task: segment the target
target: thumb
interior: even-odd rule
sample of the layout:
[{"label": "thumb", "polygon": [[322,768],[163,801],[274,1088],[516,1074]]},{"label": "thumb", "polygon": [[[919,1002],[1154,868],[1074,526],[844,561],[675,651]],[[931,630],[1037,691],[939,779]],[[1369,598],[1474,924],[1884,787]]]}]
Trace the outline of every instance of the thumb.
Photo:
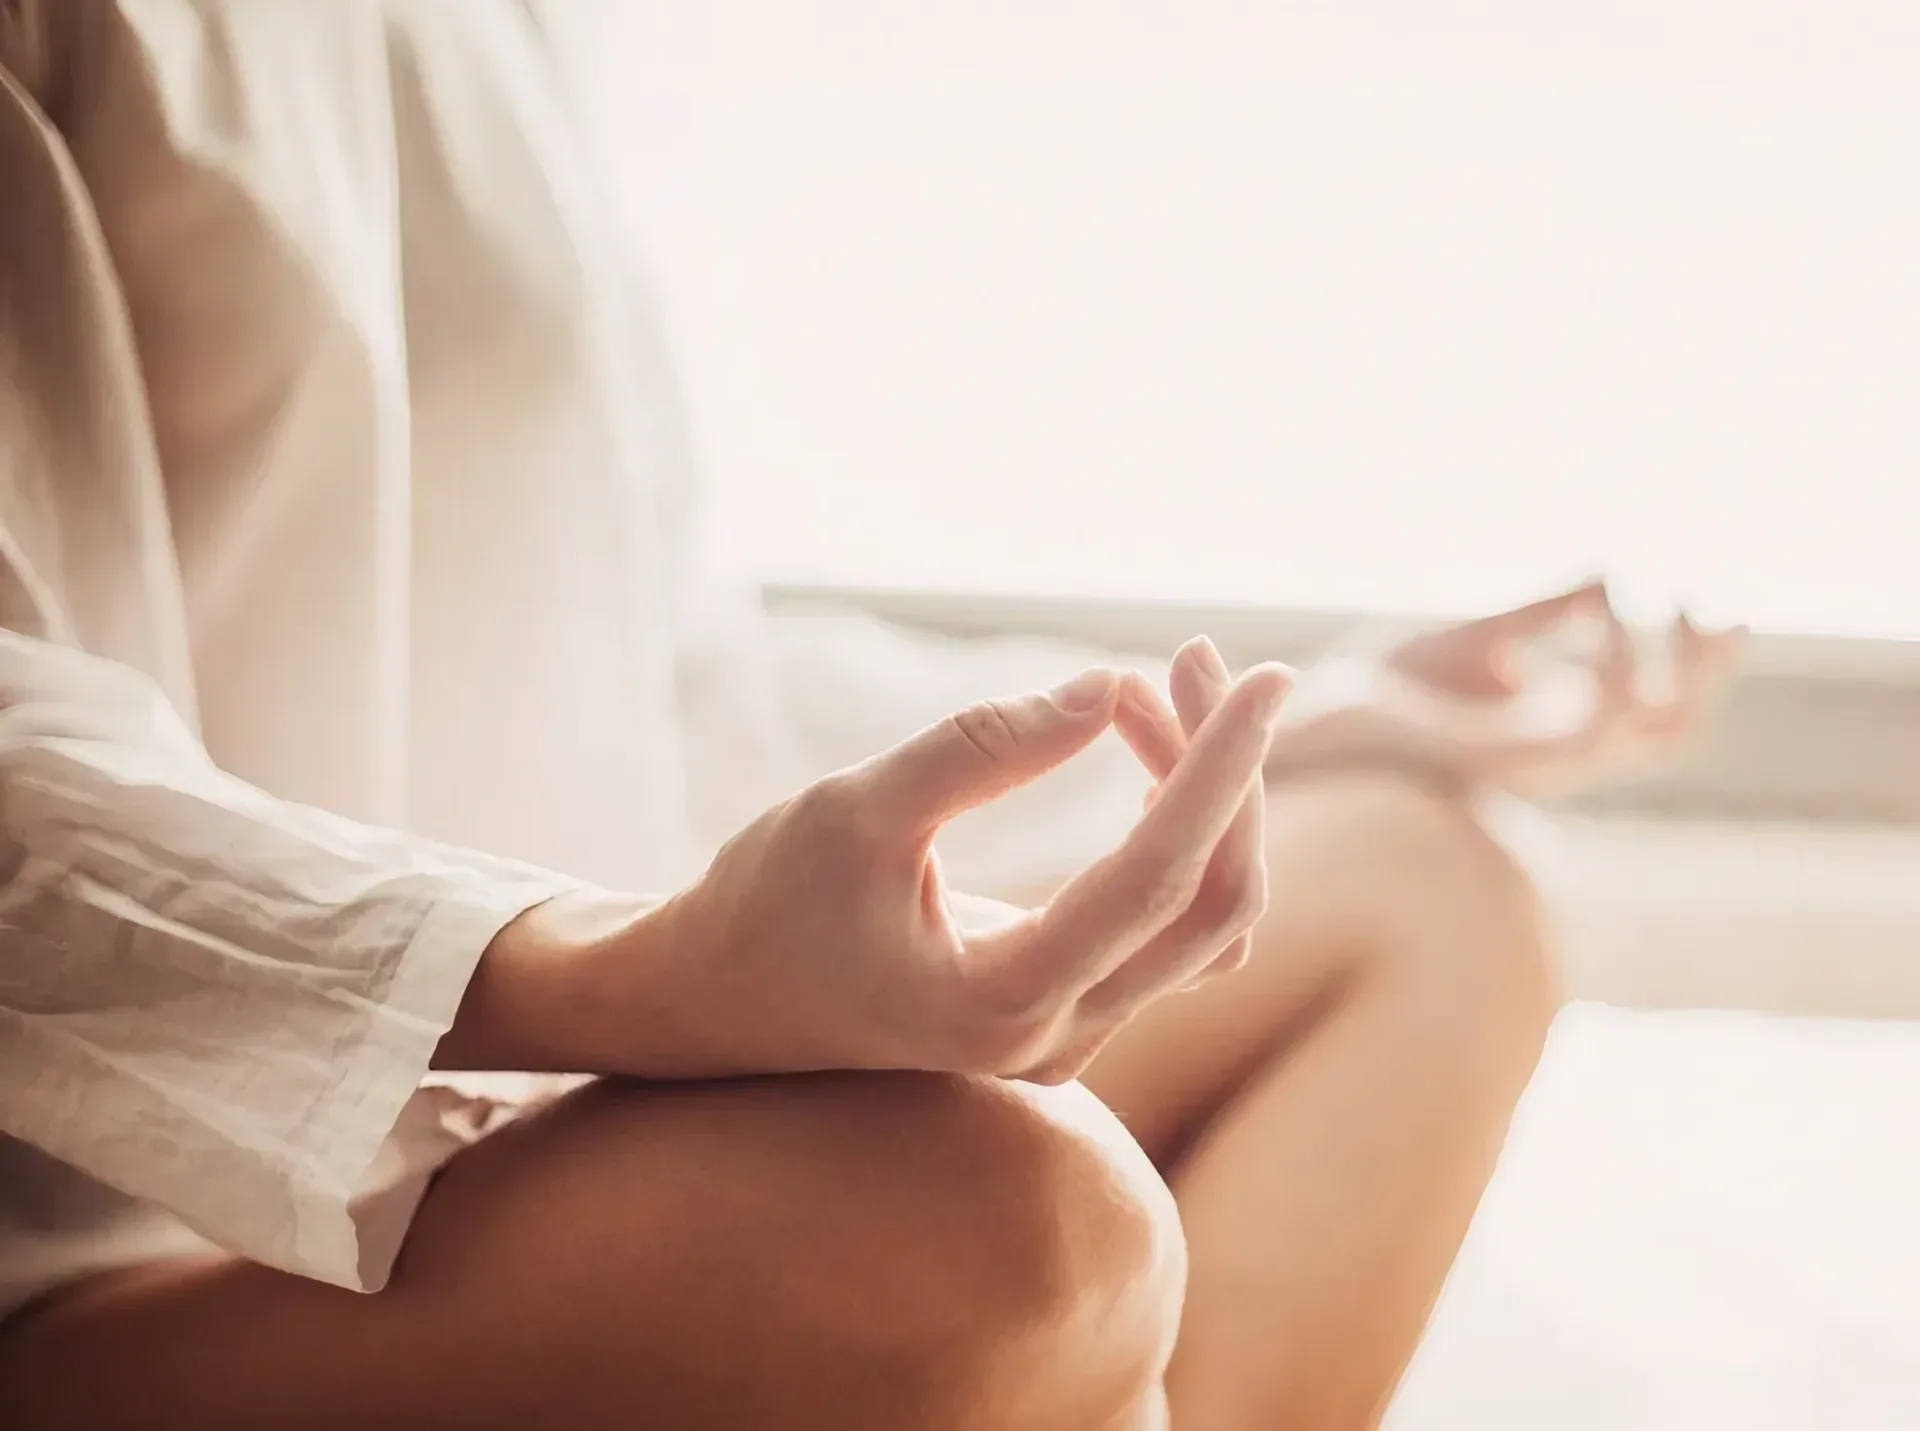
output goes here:
[{"label": "thumb", "polygon": [[859,774],[871,815],[890,826],[922,837],[961,812],[989,802],[1057,767],[1089,745],[1112,722],[1119,683],[1115,671],[1095,667],[1051,692],[985,701],[949,716],[867,762]]}]

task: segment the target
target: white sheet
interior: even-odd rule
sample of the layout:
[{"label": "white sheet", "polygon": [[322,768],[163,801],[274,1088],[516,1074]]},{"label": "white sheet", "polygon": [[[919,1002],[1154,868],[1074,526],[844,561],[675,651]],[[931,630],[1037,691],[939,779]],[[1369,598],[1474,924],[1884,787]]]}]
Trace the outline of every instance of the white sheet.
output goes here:
[{"label": "white sheet", "polygon": [[1537,1081],[1522,1105],[1508,1150],[1388,1423],[1389,1431],[1826,1431],[1888,1431],[1920,1427],[1920,1025],[1704,1012],[1644,1013],[1580,1004],[1561,1017]]}]

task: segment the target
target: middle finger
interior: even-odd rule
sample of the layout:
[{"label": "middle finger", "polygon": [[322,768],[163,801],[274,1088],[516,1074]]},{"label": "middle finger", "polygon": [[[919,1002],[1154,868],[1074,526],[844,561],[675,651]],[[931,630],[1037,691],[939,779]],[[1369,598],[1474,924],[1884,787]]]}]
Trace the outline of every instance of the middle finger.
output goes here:
[{"label": "middle finger", "polygon": [[[1232,903],[1233,890],[1251,885],[1264,889],[1264,784],[1248,796],[1217,850],[1204,879],[1200,904],[1208,904],[1208,885],[1214,886],[1214,903],[1223,909]],[[1230,684],[1231,676],[1216,648],[1203,635],[1189,646],[1193,654],[1187,664],[1176,667],[1170,689],[1182,724],[1188,735],[1195,731],[1219,704]],[[1206,972],[1229,972],[1244,965],[1251,953],[1251,933],[1241,933],[1225,946],[1208,965]]]},{"label": "middle finger", "polygon": [[1197,733],[1187,753],[1163,785],[1160,796],[1119,848],[1071,880],[1046,908],[1032,933],[1037,946],[1022,953],[1032,961],[1026,975],[1054,988],[1072,973],[1085,989],[1097,984],[1156,934],[1179,918],[1193,901],[1209,861],[1251,790],[1257,788],[1274,725],[1290,681],[1284,667],[1257,667],[1243,676]]},{"label": "middle finger", "polygon": [[[1211,971],[1225,972],[1243,965],[1251,950],[1251,926],[1265,910],[1264,782],[1255,782],[1214,851],[1190,907],[1086,995],[1081,1011],[1100,1022],[1122,1023],[1169,989],[1191,986]],[[1223,697],[1230,677],[1210,643],[1198,642],[1182,652],[1172,671],[1171,686],[1180,720],[1188,730],[1198,729]]]}]

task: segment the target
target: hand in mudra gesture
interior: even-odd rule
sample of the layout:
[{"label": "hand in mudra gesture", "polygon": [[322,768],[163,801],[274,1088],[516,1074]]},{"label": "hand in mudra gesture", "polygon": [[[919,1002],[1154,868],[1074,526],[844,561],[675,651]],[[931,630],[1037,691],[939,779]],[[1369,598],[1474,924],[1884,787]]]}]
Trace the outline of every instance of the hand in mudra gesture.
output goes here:
[{"label": "hand in mudra gesture", "polygon": [[[1356,666],[1359,682],[1345,697],[1283,726],[1276,739],[1268,776],[1351,765],[1401,767],[1461,792],[1492,789],[1528,796],[1558,793],[1669,752],[1689,735],[1737,660],[1744,630],[1705,631],[1681,613],[1669,631],[1670,675],[1666,691],[1651,695],[1632,637],[1613,607],[1604,583],[1596,582],[1503,613],[1413,637]],[[1560,659],[1549,662],[1528,659],[1546,642],[1560,643]],[[1565,644],[1575,635],[1586,637],[1586,649],[1568,652]]]},{"label": "hand in mudra gesture", "polygon": [[[1081,751],[1116,720],[1124,682],[1114,671],[1094,670],[1058,692],[983,703],[947,718],[890,750],[819,781],[757,819],[721,850],[701,879],[640,922],[659,938],[606,940],[602,1002],[636,1013],[626,1069],[663,1076],[709,1076],[838,1068],[928,1069],[1060,1081],[1076,1075],[1113,1033],[1160,993],[1189,984],[1244,935],[1265,909],[1266,881],[1258,822],[1263,764],[1291,677],[1283,667],[1258,666],[1230,683],[1215,659],[1200,699],[1186,701],[1192,720],[1155,799],[1119,847],[1066,883],[1044,907],[1025,911],[953,894],[943,878],[932,841],[944,821],[1030,781]],[[1197,675],[1197,656],[1187,654],[1175,669]]]}]

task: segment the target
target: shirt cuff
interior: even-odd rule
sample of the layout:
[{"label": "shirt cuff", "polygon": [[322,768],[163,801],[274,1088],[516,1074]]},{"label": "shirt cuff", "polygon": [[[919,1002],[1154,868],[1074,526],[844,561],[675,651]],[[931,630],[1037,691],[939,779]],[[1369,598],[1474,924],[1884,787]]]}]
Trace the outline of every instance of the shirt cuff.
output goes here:
[{"label": "shirt cuff", "polygon": [[445,883],[394,966],[386,997],[358,1041],[339,1061],[340,1075],[313,1116],[330,1125],[315,1143],[326,1152],[294,1199],[296,1272],[349,1289],[374,1292],[384,1286],[412,1215],[434,1170],[471,1140],[422,1087],[438,1042],[451,1026],[480,958],[500,930],[525,911],[555,896],[582,888],[572,881],[521,878],[505,882],[462,872]]}]

